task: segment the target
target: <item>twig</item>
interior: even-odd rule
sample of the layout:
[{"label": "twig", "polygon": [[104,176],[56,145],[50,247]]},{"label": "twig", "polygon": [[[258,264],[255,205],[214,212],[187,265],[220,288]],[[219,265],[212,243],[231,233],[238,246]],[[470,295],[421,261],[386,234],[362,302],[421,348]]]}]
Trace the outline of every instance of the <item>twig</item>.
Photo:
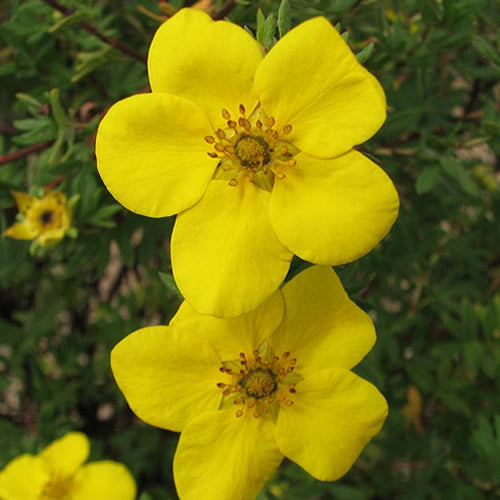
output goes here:
[{"label": "twig", "polygon": [[212,15],[212,19],[216,20],[220,20],[226,16],[233,10],[236,5],[236,1],[234,0],[229,0],[220,10],[216,12]]},{"label": "twig", "polygon": [[[142,62],[145,62],[145,57],[138,52],[117,40],[102,33],[99,29],[87,22],[82,21],[77,24],[82,28],[105,43],[119,50],[130,57]],[[70,9],[65,6],[60,4],[57,0],[43,0],[46,4],[62,13],[66,17],[71,15],[74,13]]]},{"label": "twig", "polygon": [[28,146],[13,153],[1,156],[0,157],[0,166],[5,165],[30,154],[35,152],[40,151],[49,147],[53,144],[54,140],[45,141],[29,146]]}]

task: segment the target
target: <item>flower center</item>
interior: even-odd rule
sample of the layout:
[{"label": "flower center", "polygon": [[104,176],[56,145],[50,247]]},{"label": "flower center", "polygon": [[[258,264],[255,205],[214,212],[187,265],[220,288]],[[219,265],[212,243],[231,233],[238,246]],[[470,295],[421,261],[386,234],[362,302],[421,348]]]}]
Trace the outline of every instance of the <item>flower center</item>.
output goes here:
[{"label": "flower center", "polygon": [[254,167],[268,164],[270,160],[269,146],[265,140],[261,137],[253,137],[249,135],[242,134],[235,145],[235,154],[240,159],[241,165],[246,166]]},{"label": "flower center", "polygon": [[54,217],[54,213],[53,210],[47,209],[45,209],[39,216],[39,220],[40,224],[44,226],[49,224],[53,222]]},{"label": "flower center", "polygon": [[241,104],[239,108],[240,116],[237,121],[232,119],[228,110],[222,109],[222,116],[228,127],[217,129],[214,136],[206,136],[204,140],[216,150],[207,152],[210,157],[219,159],[219,164],[213,179],[223,179],[228,180],[230,186],[237,186],[240,178],[247,177],[260,188],[271,191],[276,177],[283,180],[286,176],[285,170],[296,165],[295,157],[299,152],[298,148],[283,138],[291,133],[292,127],[289,123],[280,130],[276,129],[276,122],[274,117],[268,117],[259,104],[247,118],[245,107]]},{"label": "flower center", "polygon": [[230,405],[239,405],[235,413],[236,417],[242,417],[246,411],[250,411],[255,418],[270,415],[274,420],[281,405],[292,406],[293,402],[290,396],[296,393],[296,383],[302,379],[299,374],[293,373],[297,362],[295,358],[290,359],[290,352],[284,352],[281,357],[274,355],[266,340],[249,356],[242,352],[238,360],[223,362],[220,371],[230,377],[231,382],[220,382],[216,385],[222,389],[223,400],[220,407],[226,407]]},{"label": "flower center", "polygon": [[71,496],[72,482],[72,478],[67,478],[55,476],[52,476],[50,480],[45,484],[40,495],[40,500],[69,500]]},{"label": "flower center", "polygon": [[276,374],[269,369],[260,369],[250,371],[248,375],[242,378],[239,383],[245,390],[248,396],[258,399],[271,395],[277,389]]}]

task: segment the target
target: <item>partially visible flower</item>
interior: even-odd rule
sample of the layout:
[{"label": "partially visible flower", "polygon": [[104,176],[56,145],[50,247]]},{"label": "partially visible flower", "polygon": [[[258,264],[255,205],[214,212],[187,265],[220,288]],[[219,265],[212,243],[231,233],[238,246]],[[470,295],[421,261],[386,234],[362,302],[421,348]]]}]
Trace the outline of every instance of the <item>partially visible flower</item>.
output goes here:
[{"label": "partially visible flower", "polygon": [[113,373],[132,410],[147,423],[170,430],[182,432],[174,461],[174,477],[180,498],[184,500],[242,500],[254,498],[286,456],[320,480],[336,480],[348,471],[367,443],[381,428],[388,412],[386,400],[375,387],[349,370],[367,354],[376,340],[372,320],[348,298],[337,276],[329,267],[313,266],[295,277],[254,311],[234,319],[222,319],[199,314],[185,301],[168,326],[145,327],[129,335],[112,350],[111,359]]},{"label": "partially visible flower", "polygon": [[16,239],[27,240],[34,240],[41,246],[48,246],[59,242],[64,236],[70,227],[71,223],[71,209],[67,203],[66,197],[64,193],[57,191],[50,191],[41,198],[35,197],[27,193],[13,191],[19,212],[22,218],[20,222],[15,223],[4,231],[3,234]]},{"label": "partially visible flower", "polygon": [[70,432],[61,438],[55,441],[37,455],[23,454],[9,462],[0,473],[0,499],[5,500],[131,500],[135,499],[136,490],[135,481],[126,467],[119,463],[107,460],[85,463],[88,457],[90,447],[88,438],[82,432]]},{"label": "partially visible flower", "polygon": [[132,96],[113,105],[100,124],[96,141],[97,168],[110,193],[127,208],[145,216],[162,217],[177,214],[171,245],[172,265],[176,282],[185,299],[201,313],[233,318],[258,306],[278,288],[286,276],[293,254],[318,265],[338,265],[353,261],[373,249],[388,232],[398,215],[399,199],[392,182],[381,168],[353,147],[369,139],[380,128],[386,117],[385,93],[376,79],[361,65],[335,28],[323,16],[307,20],[289,32],[264,56],[260,45],[243,28],[226,21],[213,21],[207,14],[191,9],[183,9],[159,27],[150,46],[147,66],[152,93]]}]

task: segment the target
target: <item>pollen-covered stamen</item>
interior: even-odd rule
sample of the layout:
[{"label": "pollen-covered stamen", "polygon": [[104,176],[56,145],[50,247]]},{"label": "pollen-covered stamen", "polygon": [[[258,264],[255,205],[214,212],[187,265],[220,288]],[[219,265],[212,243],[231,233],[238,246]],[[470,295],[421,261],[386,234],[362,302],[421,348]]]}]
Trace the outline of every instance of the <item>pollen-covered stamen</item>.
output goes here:
[{"label": "pollen-covered stamen", "polygon": [[218,179],[226,179],[231,186],[237,186],[242,177],[247,177],[259,187],[271,191],[275,178],[282,179],[286,177],[286,169],[295,165],[296,161],[293,157],[297,155],[299,150],[289,142],[282,138],[291,133],[292,127],[289,123],[278,130],[276,119],[271,116],[267,116],[259,104],[248,116],[244,104],[239,104],[238,109],[240,116],[235,117],[226,109],[222,109],[221,115],[228,128],[218,128],[214,134],[204,138],[215,150],[208,153],[210,157],[219,159],[219,164],[214,177]]},{"label": "pollen-covered stamen", "polygon": [[275,419],[280,406],[293,406],[293,397],[296,392],[296,383],[301,380],[300,375],[292,374],[297,362],[296,358],[292,358],[287,350],[280,357],[273,354],[268,344],[264,342],[259,349],[254,351],[249,355],[243,352],[239,353],[239,358],[233,361],[225,362],[220,369],[221,373],[231,376],[231,382],[218,382],[216,386],[222,390],[223,400],[223,405],[229,404],[238,407],[234,414],[238,417],[242,417],[247,411],[256,418],[270,416]]}]

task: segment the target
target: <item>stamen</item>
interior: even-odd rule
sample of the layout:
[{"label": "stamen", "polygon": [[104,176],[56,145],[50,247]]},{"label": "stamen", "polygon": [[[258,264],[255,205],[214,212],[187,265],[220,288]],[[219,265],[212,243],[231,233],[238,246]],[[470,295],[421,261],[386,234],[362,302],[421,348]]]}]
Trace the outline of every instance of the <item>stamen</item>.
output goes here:
[{"label": "stamen", "polygon": [[282,146],[280,149],[280,152],[282,155],[286,155],[288,152],[288,148],[286,146]]},{"label": "stamen", "polygon": [[285,134],[286,135],[291,133],[292,129],[292,125],[289,124],[287,125],[283,128],[283,134]]},{"label": "stamen", "polygon": [[220,140],[221,139],[225,139],[225,134],[223,130],[222,129],[218,129],[216,133]]},{"label": "stamen", "polygon": [[229,120],[227,123],[228,127],[234,129],[236,129],[237,125],[237,123],[233,120]]},{"label": "stamen", "polygon": [[217,387],[222,388],[223,388],[227,385],[225,383],[219,382],[218,384],[217,382]]},{"label": "stamen", "polygon": [[240,114],[244,116],[245,115],[245,111],[246,111],[244,106],[242,105],[244,104],[240,104],[239,106],[239,110]]},{"label": "stamen", "polygon": [[243,410],[239,409],[241,410],[236,411],[235,415],[237,416],[235,417],[242,417],[243,415]]},{"label": "stamen", "polygon": [[218,158],[218,155],[216,153],[212,152],[207,152],[208,156],[212,157],[213,158]]},{"label": "stamen", "polygon": [[275,121],[274,117],[269,117],[267,121],[267,124],[269,128],[272,128],[274,126],[275,122]]},{"label": "stamen", "polygon": [[276,173],[276,177],[281,180],[284,180],[282,179],[286,178],[286,174],[285,174],[281,171],[277,171]]},{"label": "stamen", "polygon": [[297,162],[296,161],[295,159],[292,159],[288,160],[287,164],[291,167],[295,166]]},{"label": "stamen", "polygon": [[207,143],[212,144],[215,142],[215,138],[211,136],[205,136],[204,138]]},{"label": "stamen", "polygon": [[237,179],[233,178],[229,181],[229,185],[234,187],[238,185],[238,183]]},{"label": "stamen", "polygon": [[226,109],[222,109],[222,116],[225,120],[229,120],[230,118],[230,114]]},{"label": "stamen", "polygon": [[224,152],[224,146],[222,144],[218,143],[214,145],[215,149],[219,152]]}]

